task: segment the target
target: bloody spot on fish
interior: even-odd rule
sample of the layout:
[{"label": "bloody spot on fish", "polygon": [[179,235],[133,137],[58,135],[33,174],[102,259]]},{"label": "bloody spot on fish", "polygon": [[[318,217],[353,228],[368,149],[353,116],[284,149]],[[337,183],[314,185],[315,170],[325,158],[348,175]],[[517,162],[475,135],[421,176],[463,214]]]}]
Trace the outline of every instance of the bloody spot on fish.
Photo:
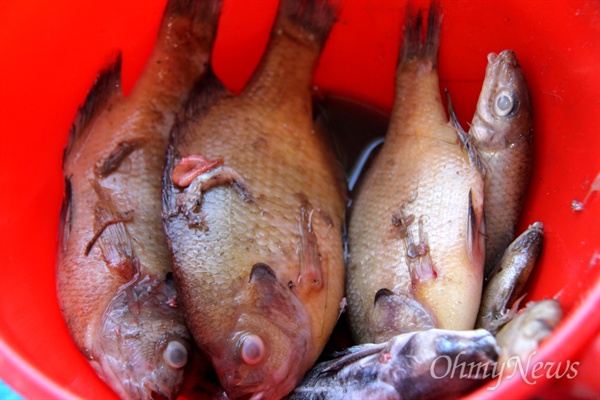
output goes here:
[{"label": "bloody spot on fish", "polygon": [[392,357],[390,353],[385,352],[380,355],[379,360],[382,363],[388,363],[391,359]]},{"label": "bloody spot on fish", "polygon": [[210,160],[200,155],[191,155],[180,160],[178,164],[174,168],[172,174],[172,180],[178,187],[188,187],[196,177],[217,167],[223,165],[224,161],[221,157],[214,160]]}]

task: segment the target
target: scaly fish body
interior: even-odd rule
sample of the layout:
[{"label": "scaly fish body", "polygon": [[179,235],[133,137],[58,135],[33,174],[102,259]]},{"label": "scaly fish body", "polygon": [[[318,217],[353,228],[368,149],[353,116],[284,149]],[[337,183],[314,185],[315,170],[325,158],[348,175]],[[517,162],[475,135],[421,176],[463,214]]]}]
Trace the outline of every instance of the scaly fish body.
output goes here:
[{"label": "scaly fish body", "polygon": [[77,347],[88,359],[98,374],[121,398],[148,399],[157,397],[175,398],[182,381],[191,338],[177,304],[169,253],[160,216],[161,209],[160,180],[170,125],[195,80],[205,72],[215,32],[220,6],[218,1],[201,2],[172,0],[167,5],[154,51],[130,96],[123,97],[120,82],[120,56],[114,64],[101,73],[76,117],[64,155],[63,168],[66,185],[66,194],[61,213],[61,227],[57,269],[57,293],[62,313]]},{"label": "scaly fish body", "polygon": [[532,109],[529,92],[522,70],[513,51],[506,50],[498,54],[492,53],[488,54],[488,64],[483,85],[468,135],[472,140],[485,166],[485,210],[487,242],[486,249],[485,276],[489,276],[504,251],[515,237],[516,226],[520,215],[530,178],[533,162],[533,122]]},{"label": "scaly fish body", "polygon": [[444,329],[473,329],[481,295],[484,254],[483,197],[483,180],[480,170],[471,163],[469,154],[459,143],[457,132],[449,126],[440,96],[437,66],[440,20],[439,8],[435,4],[430,8],[427,43],[421,43],[421,15],[415,17],[409,9],[403,51],[397,70],[395,104],[385,142],[379,155],[365,176],[351,211],[349,230],[349,261],[347,285],[348,314],[355,339],[361,343],[385,341],[399,333],[436,327]]},{"label": "scaly fish body", "polygon": [[229,397],[279,398],[291,391],[320,354],[338,318],[343,291],[344,275],[342,243],[342,226],[345,200],[342,188],[343,176],[332,152],[313,124],[310,86],[319,54],[335,18],[335,8],[327,2],[283,0],[265,54],[249,83],[239,96],[231,95],[213,75],[198,88],[173,132],[164,175],[163,198],[163,217],[173,256],[174,272],[190,329],[200,347],[210,356]]},{"label": "scaly fish body", "polygon": [[518,301],[541,252],[543,239],[543,223],[535,222],[508,247],[499,262],[497,268],[484,289],[476,327],[486,329],[495,334],[499,328],[513,318],[519,305]]},{"label": "scaly fish body", "polygon": [[[472,390],[482,384],[491,374],[498,356],[496,342],[493,336],[485,330],[465,331],[433,330],[407,333],[396,336],[384,343],[359,345],[347,349],[332,360],[317,364],[288,398],[290,400],[317,399],[328,400],[361,399],[395,400],[456,398]],[[461,371],[453,369],[457,365],[468,365],[472,367]]]}]

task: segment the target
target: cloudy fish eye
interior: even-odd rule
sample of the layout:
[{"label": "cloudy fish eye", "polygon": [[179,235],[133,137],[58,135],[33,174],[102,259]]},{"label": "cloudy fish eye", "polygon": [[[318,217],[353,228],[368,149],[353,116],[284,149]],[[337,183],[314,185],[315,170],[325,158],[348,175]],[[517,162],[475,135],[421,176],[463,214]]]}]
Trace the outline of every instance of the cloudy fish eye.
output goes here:
[{"label": "cloudy fish eye", "polygon": [[494,100],[493,105],[493,111],[497,116],[502,117],[509,115],[512,111],[514,107],[514,103],[513,94],[507,90],[503,90],[497,94]]},{"label": "cloudy fish eye", "polygon": [[241,357],[244,362],[249,365],[253,365],[258,363],[262,361],[266,355],[265,346],[263,340],[259,336],[252,334],[247,334],[242,337],[239,343],[239,349]]},{"label": "cloudy fish eye", "polygon": [[182,368],[187,364],[188,358],[188,350],[183,344],[175,340],[171,340],[167,345],[163,353],[163,359],[170,367],[174,369],[178,369]]}]

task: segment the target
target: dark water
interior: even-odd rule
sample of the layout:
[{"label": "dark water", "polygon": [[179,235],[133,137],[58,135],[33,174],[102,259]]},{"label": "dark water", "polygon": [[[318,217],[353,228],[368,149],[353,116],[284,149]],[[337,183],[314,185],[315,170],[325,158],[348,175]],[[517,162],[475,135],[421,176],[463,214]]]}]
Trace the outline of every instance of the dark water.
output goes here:
[{"label": "dark water", "polygon": [[388,128],[389,115],[368,105],[333,95],[330,95],[316,101],[315,117],[318,123],[325,127],[331,138],[338,157],[345,171],[349,184],[350,192],[356,187],[355,183],[359,180],[360,174],[376,154]]},{"label": "dark water", "polygon": [[[378,152],[388,127],[389,115],[366,104],[335,96],[328,96],[317,100],[315,114],[317,122],[323,126],[329,134],[337,155],[342,165],[348,181],[349,201],[347,211],[350,210],[353,194],[359,186],[362,174],[368,167]],[[319,361],[329,359],[331,354],[345,349],[355,344],[351,337],[345,312],[340,317],[329,341],[325,348]],[[343,241],[346,245],[346,236]]]}]

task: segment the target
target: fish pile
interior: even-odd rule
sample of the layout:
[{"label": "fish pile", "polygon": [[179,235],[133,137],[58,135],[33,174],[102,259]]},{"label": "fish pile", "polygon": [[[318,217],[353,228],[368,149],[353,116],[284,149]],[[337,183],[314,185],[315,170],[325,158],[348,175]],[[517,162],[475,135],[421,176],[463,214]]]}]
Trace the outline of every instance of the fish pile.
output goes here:
[{"label": "fish pile", "polygon": [[[62,161],[65,184],[57,267],[57,293],[64,319],[75,343],[101,378],[123,399],[174,399],[183,391],[185,371],[203,371],[196,384],[196,398],[266,399],[357,398],[399,399],[460,396],[481,385],[488,377],[476,374],[465,379],[439,378],[435,360],[463,355],[464,361],[494,366],[500,357],[527,357],[552,330],[525,338],[522,334],[543,319],[549,327],[557,326],[562,314],[555,300],[531,304],[520,314],[524,286],[540,253],[544,225],[537,221],[513,242],[532,165],[532,112],[527,86],[514,52],[490,53],[482,92],[468,133],[456,121],[448,95],[449,119],[442,105],[437,70],[442,13],[439,4],[431,3],[427,20],[409,5],[396,76],[396,98],[384,144],[352,193],[352,205],[346,222],[348,186],[326,126],[315,122],[311,83],[318,59],[339,13],[339,4],[330,1],[282,0],[264,56],[242,93],[229,93],[209,65],[222,5],[222,0],[168,0],[154,52],[129,97],[123,96],[120,83],[120,56],[99,75],[74,121]],[[323,362],[322,353],[344,311],[355,344]],[[219,383],[208,381],[212,368]]]}]

